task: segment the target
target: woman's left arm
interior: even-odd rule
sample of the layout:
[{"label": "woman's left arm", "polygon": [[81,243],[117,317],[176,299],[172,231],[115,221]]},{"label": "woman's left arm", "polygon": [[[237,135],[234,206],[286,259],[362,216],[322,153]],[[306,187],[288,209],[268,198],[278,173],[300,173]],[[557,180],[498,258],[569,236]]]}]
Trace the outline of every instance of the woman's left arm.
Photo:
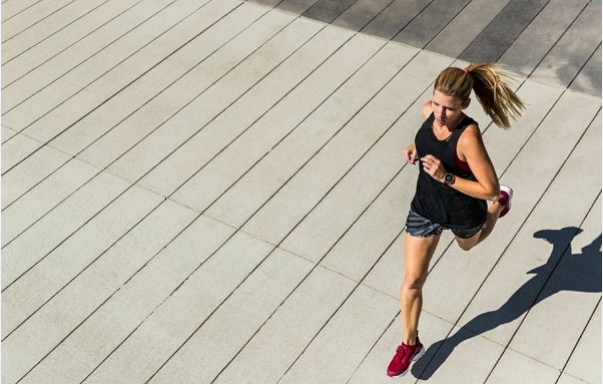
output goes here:
[{"label": "woman's left arm", "polygon": [[[465,194],[478,199],[482,199],[490,201],[497,201],[499,196],[499,182],[493,165],[486,150],[479,130],[476,125],[470,125],[460,137],[457,147],[457,155],[464,157],[477,181],[473,181],[455,176],[455,182],[449,186]],[[433,178],[443,183],[446,171],[437,158],[430,155],[426,155],[423,160],[426,165],[425,171],[430,174]]]}]

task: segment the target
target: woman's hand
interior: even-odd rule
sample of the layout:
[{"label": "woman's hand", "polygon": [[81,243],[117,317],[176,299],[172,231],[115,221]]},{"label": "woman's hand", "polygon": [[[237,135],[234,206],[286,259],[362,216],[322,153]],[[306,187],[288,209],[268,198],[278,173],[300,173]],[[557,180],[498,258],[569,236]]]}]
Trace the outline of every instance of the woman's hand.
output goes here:
[{"label": "woman's hand", "polygon": [[404,157],[407,163],[414,164],[415,164],[418,158],[418,157],[416,149],[414,142],[412,144],[403,149],[404,155]]},{"label": "woman's hand", "polygon": [[443,182],[445,176],[447,172],[442,164],[440,160],[432,155],[427,155],[420,159],[424,169],[426,173],[439,182]]}]

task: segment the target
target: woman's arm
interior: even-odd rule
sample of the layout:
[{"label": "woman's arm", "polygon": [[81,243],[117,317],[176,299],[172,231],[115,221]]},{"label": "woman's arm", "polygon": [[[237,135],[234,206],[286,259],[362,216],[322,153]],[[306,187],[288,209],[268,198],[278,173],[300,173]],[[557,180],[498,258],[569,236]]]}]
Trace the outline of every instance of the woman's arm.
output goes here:
[{"label": "woman's arm", "polygon": [[[456,176],[455,181],[450,187],[475,198],[491,201],[497,201],[499,196],[499,181],[482,139],[481,134],[477,126],[472,124],[465,131],[459,139],[457,147],[457,153],[460,159],[465,158],[472,172],[476,178],[476,182]],[[421,159],[424,165],[425,171],[435,179],[443,183],[446,171],[438,159],[429,154]]]}]

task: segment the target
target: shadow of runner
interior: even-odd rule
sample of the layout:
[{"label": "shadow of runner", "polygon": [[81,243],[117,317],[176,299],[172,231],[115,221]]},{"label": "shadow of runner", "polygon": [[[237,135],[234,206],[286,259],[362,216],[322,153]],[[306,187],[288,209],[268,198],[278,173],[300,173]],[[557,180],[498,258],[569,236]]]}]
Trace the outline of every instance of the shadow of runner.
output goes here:
[{"label": "shadow of runner", "polygon": [[[499,309],[476,316],[454,334],[430,346],[423,358],[416,362],[411,371],[416,378],[423,380],[429,379],[447,359],[451,355],[455,348],[465,341],[517,319],[536,305],[547,298],[563,290],[592,293],[600,293],[602,285],[601,281],[602,255],[601,250],[602,236],[600,235],[589,245],[583,248],[581,253],[575,254],[571,253],[571,240],[583,231],[575,227],[567,227],[559,230],[541,230],[535,233],[533,237],[545,240],[553,245],[553,251],[545,264],[527,272],[536,275],[519,288]],[[554,271],[558,274],[558,279],[546,286],[547,281]],[[563,254],[569,248],[568,255]]]}]

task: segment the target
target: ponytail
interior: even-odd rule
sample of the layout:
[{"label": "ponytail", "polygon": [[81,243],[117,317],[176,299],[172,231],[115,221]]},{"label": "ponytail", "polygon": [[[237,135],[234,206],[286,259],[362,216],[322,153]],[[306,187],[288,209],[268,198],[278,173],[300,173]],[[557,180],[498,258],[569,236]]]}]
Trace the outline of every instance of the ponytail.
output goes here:
[{"label": "ponytail", "polygon": [[480,104],[486,113],[498,127],[505,128],[510,128],[509,117],[516,119],[521,116],[521,110],[525,108],[523,103],[511,88],[510,89],[503,73],[496,64],[472,64],[463,69],[454,67],[450,67],[441,72],[436,80],[434,88],[446,94],[457,98],[463,101],[468,99],[472,90],[474,91]]}]

